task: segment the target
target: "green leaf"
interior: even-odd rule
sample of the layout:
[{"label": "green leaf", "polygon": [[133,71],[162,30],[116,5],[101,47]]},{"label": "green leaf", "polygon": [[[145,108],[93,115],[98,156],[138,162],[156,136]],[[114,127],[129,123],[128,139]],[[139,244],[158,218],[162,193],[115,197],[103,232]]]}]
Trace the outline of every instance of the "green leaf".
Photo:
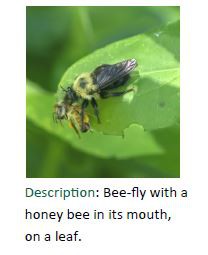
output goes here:
[{"label": "green leaf", "polygon": [[95,155],[101,157],[106,157],[127,158],[136,156],[140,155],[159,155],[163,153],[163,148],[155,140],[154,136],[148,132],[144,132],[142,128],[137,125],[133,125],[124,132],[124,138],[117,136],[107,136],[97,132],[92,132],[83,134],[80,140],[74,131],[68,127],[68,123],[63,123],[63,125],[53,122],[52,116],[54,101],[54,95],[51,93],[45,91],[35,84],[28,81],[27,84],[27,118],[35,124],[51,133],[56,135],[63,139],[69,143],[74,147],[84,152]]},{"label": "green leaf", "polygon": [[129,93],[119,98],[113,98],[99,101],[100,117],[103,124],[98,125],[91,109],[89,106],[88,112],[90,119],[91,125],[94,131],[102,132],[105,134],[120,135],[132,124],[138,124],[142,130],[155,130],[175,125],[179,123],[179,78],[180,74],[179,69],[179,22],[176,22],[151,33],[142,34],[111,44],[104,48],[98,50],[77,62],[67,70],[62,78],[58,88],[57,97],[59,101],[63,96],[63,92],[60,87],[66,87],[73,83],[74,78],[84,72],[90,72],[98,66],[102,64],[112,64],[130,58],[136,58],[138,62],[137,70],[132,74],[133,78],[126,86],[119,90],[134,86],[136,93]]},{"label": "green leaf", "polygon": [[116,178],[126,177],[124,178],[133,177],[137,178],[146,177],[157,178],[180,177],[180,150],[179,131],[177,127],[173,127],[163,130],[154,131],[154,135],[156,139],[165,148],[165,153],[160,155],[150,155],[125,159],[101,158],[81,152],[81,151],[71,147],[68,143],[40,128],[35,125],[31,121],[27,121],[27,152],[26,156],[27,168],[27,177],[50,178],[75,178],[86,177],[90,178],[97,177],[107,178],[111,177]]}]

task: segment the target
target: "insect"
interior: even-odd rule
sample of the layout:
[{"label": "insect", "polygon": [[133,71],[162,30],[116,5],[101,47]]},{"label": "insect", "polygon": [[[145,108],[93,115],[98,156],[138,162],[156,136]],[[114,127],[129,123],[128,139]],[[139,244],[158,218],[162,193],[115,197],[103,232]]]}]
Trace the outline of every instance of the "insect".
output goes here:
[{"label": "insect", "polygon": [[85,111],[84,115],[83,124],[81,121],[81,109],[80,105],[76,104],[77,103],[71,104],[67,104],[69,103],[65,100],[64,100],[60,102],[56,104],[55,103],[55,107],[53,117],[56,122],[59,120],[60,121],[64,120],[64,119],[69,121],[69,126],[73,128],[79,137],[80,137],[80,131],[83,132],[88,132],[86,131],[90,130],[90,124],[89,117]]},{"label": "insect", "polygon": [[88,132],[86,131],[90,130],[90,126],[89,117],[86,112],[84,113],[83,124],[81,121],[81,109],[80,105],[72,105],[68,107],[70,108],[69,109],[67,113],[67,118],[70,122],[70,127],[72,127],[74,129],[78,136],[80,136],[79,133],[79,131],[84,132]]},{"label": "insect", "polygon": [[[137,65],[137,61],[134,59],[129,59],[112,65],[106,64],[97,67],[93,72],[89,73],[84,73],[78,76],[75,80],[73,84],[65,89],[63,89],[65,92],[65,99],[72,104],[81,100],[81,109],[80,113],[81,123],[81,131],[85,129],[84,119],[85,117],[85,110],[89,103],[89,101],[94,109],[94,113],[97,119],[98,123],[100,123],[99,113],[98,106],[96,100],[100,98],[106,99],[105,98],[121,96],[134,90],[130,89],[117,92],[113,92],[110,90],[123,86],[129,80],[130,76],[130,72],[134,70]],[[60,112],[63,113],[60,108]]]}]

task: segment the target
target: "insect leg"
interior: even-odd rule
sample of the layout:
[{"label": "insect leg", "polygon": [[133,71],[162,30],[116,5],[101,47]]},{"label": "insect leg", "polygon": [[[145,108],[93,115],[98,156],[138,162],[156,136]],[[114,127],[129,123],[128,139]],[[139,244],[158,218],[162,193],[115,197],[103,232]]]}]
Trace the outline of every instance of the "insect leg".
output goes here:
[{"label": "insect leg", "polygon": [[77,134],[79,138],[81,138],[80,135],[79,131],[76,127],[75,123],[71,120],[70,119],[70,123],[72,127],[75,131]]},{"label": "insect leg", "polygon": [[89,102],[89,101],[85,99],[82,103],[81,108],[81,114],[80,112],[81,118],[81,131],[85,130],[84,123],[84,112],[86,107],[88,106]]},{"label": "insect leg", "polygon": [[59,122],[63,128],[63,126],[62,119],[59,119]]},{"label": "insect leg", "polygon": [[114,97],[121,96],[132,91],[134,91],[134,89],[129,89],[129,90],[117,92],[113,92],[103,91],[100,93],[101,98],[106,99],[104,98]]},{"label": "insect leg", "polygon": [[56,124],[57,122],[57,120],[55,112],[52,114],[53,120]]},{"label": "insect leg", "polygon": [[99,113],[98,106],[96,100],[93,98],[92,97],[91,103],[94,110],[94,113],[97,119],[98,123],[102,123],[100,122]]}]

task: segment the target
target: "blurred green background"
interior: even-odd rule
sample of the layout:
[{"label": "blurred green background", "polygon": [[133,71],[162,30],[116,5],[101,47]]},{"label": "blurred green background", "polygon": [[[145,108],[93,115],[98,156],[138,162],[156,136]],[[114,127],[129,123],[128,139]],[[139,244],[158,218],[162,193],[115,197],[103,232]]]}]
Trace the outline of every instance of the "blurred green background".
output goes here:
[{"label": "blurred green background", "polygon": [[[27,7],[26,11],[27,19],[27,55],[26,53],[27,61],[27,78],[45,90],[55,94],[61,77],[67,68],[82,57],[101,47],[118,40],[142,33],[150,31],[180,19],[179,7]],[[27,152],[26,159],[27,177],[142,177],[180,177],[180,131],[178,126],[152,131],[151,134],[164,151],[160,154],[145,155],[139,156],[131,155],[122,159],[112,158],[104,158],[81,151],[58,137],[37,126],[32,120],[27,119]],[[73,132],[70,128],[68,132]]]}]

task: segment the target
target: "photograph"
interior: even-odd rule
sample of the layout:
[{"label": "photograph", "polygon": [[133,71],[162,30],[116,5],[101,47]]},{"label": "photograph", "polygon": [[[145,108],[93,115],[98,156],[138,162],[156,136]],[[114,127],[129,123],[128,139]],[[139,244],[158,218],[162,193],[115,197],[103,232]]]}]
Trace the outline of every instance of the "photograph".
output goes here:
[{"label": "photograph", "polygon": [[26,178],[180,178],[180,6],[47,6],[26,6]]}]

